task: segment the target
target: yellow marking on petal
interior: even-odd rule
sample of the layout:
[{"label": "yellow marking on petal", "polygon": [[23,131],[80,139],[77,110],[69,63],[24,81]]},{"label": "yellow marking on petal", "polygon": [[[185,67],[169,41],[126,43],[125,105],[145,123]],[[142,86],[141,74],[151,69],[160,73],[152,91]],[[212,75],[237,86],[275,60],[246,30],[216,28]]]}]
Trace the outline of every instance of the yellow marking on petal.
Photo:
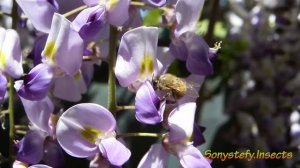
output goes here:
[{"label": "yellow marking on petal", "polygon": [[146,56],[145,54],[141,63],[140,69],[140,73],[142,76],[147,75],[151,75],[153,73],[154,69],[154,60],[152,56],[146,54]]},{"label": "yellow marking on petal", "polygon": [[6,56],[4,52],[2,51],[0,51],[0,69],[4,70],[6,67]]},{"label": "yellow marking on petal", "polygon": [[84,130],[82,130],[80,134],[81,134],[81,136],[85,138],[87,140],[92,143],[95,143],[99,138],[98,139],[99,135],[103,134],[103,131],[90,127],[85,127]]},{"label": "yellow marking on petal", "polygon": [[46,58],[51,59],[49,60],[53,63],[55,62],[55,58],[56,50],[57,50],[54,42],[50,41],[51,42],[47,42],[45,48],[44,54]]},{"label": "yellow marking on petal", "polygon": [[79,71],[73,76],[73,80],[78,80],[81,76],[81,72]]},{"label": "yellow marking on petal", "polygon": [[108,9],[114,8],[119,1],[120,0],[108,0],[108,4],[107,5]]}]

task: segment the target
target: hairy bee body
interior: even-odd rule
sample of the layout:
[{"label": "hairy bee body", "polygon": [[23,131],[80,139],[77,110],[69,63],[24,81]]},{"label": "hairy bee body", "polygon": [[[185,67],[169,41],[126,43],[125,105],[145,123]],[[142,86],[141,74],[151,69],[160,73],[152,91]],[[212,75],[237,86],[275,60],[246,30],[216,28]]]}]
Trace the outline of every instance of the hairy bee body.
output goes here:
[{"label": "hairy bee body", "polygon": [[157,90],[164,92],[165,92],[168,100],[175,101],[181,98],[186,94],[187,88],[186,81],[183,79],[167,73],[160,76],[153,82],[154,84],[154,89]]}]

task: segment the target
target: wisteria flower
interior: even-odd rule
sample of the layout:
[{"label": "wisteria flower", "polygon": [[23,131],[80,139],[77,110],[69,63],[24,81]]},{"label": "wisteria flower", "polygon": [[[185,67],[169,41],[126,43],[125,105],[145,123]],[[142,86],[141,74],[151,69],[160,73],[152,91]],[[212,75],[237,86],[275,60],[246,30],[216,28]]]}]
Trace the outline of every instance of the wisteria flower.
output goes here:
[{"label": "wisteria flower", "polygon": [[197,22],[198,22],[204,4],[204,0],[196,0],[198,1],[190,0],[178,0],[175,6],[175,10],[176,22],[177,22],[174,33],[177,38],[186,32],[193,31],[195,30]]},{"label": "wisteria flower", "polygon": [[25,14],[30,20],[35,28],[39,31],[46,33],[49,33],[50,29],[51,23],[54,13],[58,11],[58,2],[57,4],[56,0],[16,0],[16,1],[21,8]]},{"label": "wisteria flower", "polygon": [[151,84],[148,80],[142,84],[142,85],[138,90],[136,94],[135,101],[136,112],[135,115],[137,120],[143,123],[150,124],[155,124],[159,123],[163,121],[163,114],[165,109],[166,103],[166,101],[161,101],[159,97],[156,93]]},{"label": "wisteria flower", "polygon": [[157,51],[158,33],[158,29],[154,27],[140,27],[131,30],[125,33],[122,38],[119,49],[116,63],[115,72],[117,78],[121,86],[126,87],[131,87],[136,91],[142,83],[147,80],[151,80],[154,74],[158,74],[157,73],[162,66],[160,62],[156,58]]},{"label": "wisteria flower", "polygon": [[21,97],[20,98],[21,100],[28,118],[34,126],[48,133],[48,135],[52,135],[53,134],[53,130],[51,128],[49,124],[49,119],[51,115],[54,110],[54,106],[52,102],[49,98],[50,97],[46,97],[42,99],[37,101],[33,101],[25,99]]},{"label": "wisteria flower", "polygon": [[53,76],[53,69],[46,64],[40,64],[36,66],[35,66],[28,74],[24,76],[24,80],[20,80],[16,81],[14,86],[18,94],[19,95],[28,100],[40,100],[46,97],[49,88],[52,82]]},{"label": "wisteria flower", "polygon": [[31,130],[19,141],[17,145],[18,151],[17,150],[16,160],[14,164],[15,166],[20,165],[18,166],[23,165],[27,167],[29,165],[33,165],[29,167],[34,167],[34,166],[42,161],[48,165],[55,167],[62,167],[62,166],[64,162],[64,157],[63,152],[59,145],[57,141],[53,141],[52,138],[49,138],[47,133],[46,133],[36,128]]},{"label": "wisteria flower", "polygon": [[162,143],[152,145],[148,152],[144,156],[140,162],[137,168],[162,168],[166,167],[167,163],[168,157],[171,154],[175,155],[178,159],[182,167],[187,168],[211,168],[210,164],[204,157],[198,149],[194,147],[190,141],[192,138],[194,118],[196,103],[193,102],[189,103],[182,104],[177,108],[176,108],[170,113],[168,121],[169,132],[163,139]]},{"label": "wisteria flower", "polygon": [[209,47],[202,37],[199,36],[192,32],[186,32],[177,39],[173,40],[170,46],[170,51],[173,56],[181,60],[186,61],[186,66],[189,71],[190,72],[194,74],[201,75],[210,75],[213,73],[213,69],[212,64],[210,60],[210,49]]},{"label": "wisteria flower", "polygon": [[90,41],[94,39],[104,25],[106,21],[105,18],[105,8],[104,6],[96,5],[98,6],[91,7],[86,9],[79,13],[72,23],[72,27],[77,31],[78,31],[81,37],[86,41]]},{"label": "wisteria flower", "polygon": [[4,28],[0,28],[0,47],[1,45],[0,52],[0,69],[2,73],[7,74],[12,77],[14,78],[18,78],[22,76],[23,75],[22,60],[22,56],[19,36],[15,30],[9,29],[5,30]]},{"label": "wisteria flower", "polygon": [[99,5],[100,6],[104,6],[106,11],[107,19],[109,23],[115,26],[120,26],[125,23],[125,22],[128,18],[129,14],[128,13],[130,0],[99,0],[101,1],[95,0],[83,0],[84,3],[89,6],[95,6]]},{"label": "wisteria flower", "polygon": [[[187,80],[195,85],[192,86],[195,88],[190,88],[191,90],[186,93],[183,97],[176,101],[177,103],[171,106],[167,108],[166,113],[165,110],[167,105],[166,98],[164,98],[165,94],[162,94],[157,91],[155,91],[153,86],[151,82],[149,81],[145,81],[140,87],[137,91],[135,99],[135,105],[136,111],[135,116],[138,121],[147,124],[156,124],[162,122],[163,120],[167,120],[170,110],[168,110],[174,106],[182,104],[189,102],[195,102],[197,98],[195,95],[197,94],[203,81],[204,81],[204,76],[194,75],[189,75],[186,80]],[[194,93],[189,93],[192,92]]]},{"label": "wisteria flower", "polygon": [[71,28],[71,22],[61,15],[55,12],[53,18],[49,35],[44,49],[42,53],[43,58],[43,62],[48,64],[48,65],[56,67],[56,73],[64,73],[72,77],[79,71],[82,62],[82,58],[84,45],[83,41],[77,32]]},{"label": "wisteria flower", "polygon": [[93,156],[100,152],[104,158],[105,158],[113,165],[120,166],[126,162],[129,158],[131,154],[129,150],[120,142],[115,138],[116,135],[115,130],[116,126],[116,122],[112,114],[108,110],[101,106],[96,104],[90,103],[82,103],[74,106],[65,111],[58,121],[56,133],[58,141],[62,147],[66,152],[72,156],[81,158],[85,158]]}]

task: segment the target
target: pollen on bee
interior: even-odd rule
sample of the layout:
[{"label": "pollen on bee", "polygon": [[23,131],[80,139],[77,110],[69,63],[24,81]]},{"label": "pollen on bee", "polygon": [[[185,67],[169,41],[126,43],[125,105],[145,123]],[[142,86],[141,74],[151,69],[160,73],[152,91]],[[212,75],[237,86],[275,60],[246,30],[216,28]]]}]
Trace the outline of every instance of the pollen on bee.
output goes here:
[{"label": "pollen on bee", "polygon": [[81,131],[80,135],[90,142],[93,143],[95,143],[98,139],[99,135],[103,134],[103,131],[90,127],[83,127],[85,128]]}]

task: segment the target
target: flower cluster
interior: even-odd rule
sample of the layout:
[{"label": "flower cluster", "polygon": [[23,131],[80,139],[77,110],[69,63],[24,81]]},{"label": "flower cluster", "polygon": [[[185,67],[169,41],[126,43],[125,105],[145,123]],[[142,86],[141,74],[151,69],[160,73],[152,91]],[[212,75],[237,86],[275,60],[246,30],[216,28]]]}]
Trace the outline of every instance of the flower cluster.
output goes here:
[{"label": "flower cluster", "polygon": [[[137,166],[141,168],[148,168],[166,167],[168,158],[171,154],[176,156],[182,167],[191,168],[210,168],[210,161],[205,158],[196,147],[205,142],[202,134],[203,128],[195,123],[196,100],[202,83],[206,76],[213,74],[211,58],[216,54],[218,48],[210,48],[203,38],[194,32],[204,4],[204,0],[179,0],[175,1],[155,0],[134,1],[126,0],[85,0],[78,2],[68,2],[68,5],[52,0],[17,0],[12,2],[11,19],[14,29],[0,29],[0,98],[4,101],[8,100],[10,120],[13,121],[14,90],[22,103],[27,117],[30,122],[29,129],[20,141],[15,141],[17,150],[15,160],[13,164],[14,168],[28,167],[33,168],[64,167],[64,152],[76,158],[87,158],[90,162],[90,167],[120,167],[130,159],[131,152],[122,138],[127,134],[119,132],[115,114],[123,108],[117,105],[115,95],[115,79],[123,87],[135,94],[134,106],[136,119],[143,124],[162,124],[166,132],[154,134],[159,138],[159,143],[153,144]],[[94,65],[100,65],[102,61],[107,62],[109,67],[108,92],[108,108],[97,104],[82,102],[82,95],[86,93],[94,75]],[[190,75],[183,78],[171,73],[167,70],[175,59],[185,62],[185,66]],[[156,26],[147,26],[143,25],[144,14],[154,9],[160,11],[161,15]],[[164,47],[157,45],[162,29],[169,29],[170,45]],[[30,40],[20,41],[17,29],[25,29]],[[77,104],[66,109],[61,105],[63,100]],[[10,121],[10,137],[14,140],[14,123]],[[33,45],[24,47],[23,53],[20,42]],[[139,136],[150,135],[150,133],[135,133]],[[10,157],[13,158],[14,145],[10,147],[12,152]],[[61,11],[69,11],[63,15]],[[8,84],[9,93],[6,92]]]}]

